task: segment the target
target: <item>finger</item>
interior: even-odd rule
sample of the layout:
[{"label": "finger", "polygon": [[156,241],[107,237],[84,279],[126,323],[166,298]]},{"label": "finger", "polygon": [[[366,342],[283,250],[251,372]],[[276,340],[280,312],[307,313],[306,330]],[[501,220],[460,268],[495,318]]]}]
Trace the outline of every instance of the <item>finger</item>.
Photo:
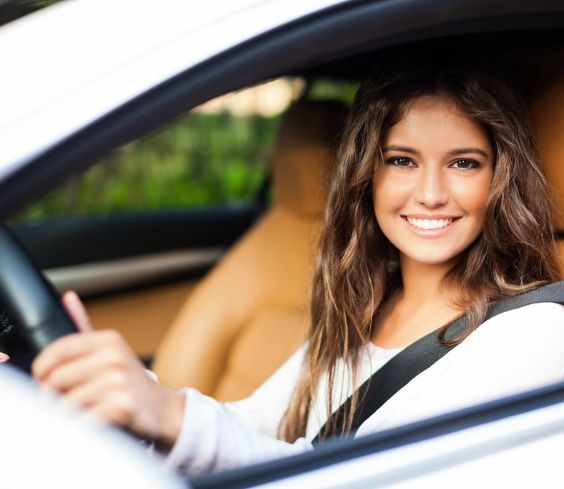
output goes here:
[{"label": "finger", "polygon": [[73,403],[83,408],[90,409],[99,404],[108,396],[119,395],[118,393],[124,391],[127,387],[127,377],[119,372],[112,371],[105,374],[90,379],[90,380],[67,391],[65,395],[65,399],[69,400]]},{"label": "finger", "polygon": [[68,291],[63,294],[61,301],[62,300],[63,305],[80,331],[92,331],[93,329],[86,310],[82,302],[78,296],[74,291]]},{"label": "finger", "polygon": [[81,356],[89,354],[96,348],[97,343],[94,333],[78,333],[64,336],[58,339],[52,343],[42,352],[36,357],[32,364],[32,374],[37,380],[41,381],[48,377],[53,370],[66,362]]},{"label": "finger", "polygon": [[2,352],[0,352],[0,363],[2,363],[8,361],[9,361],[10,357],[6,354]]},{"label": "finger", "polygon": [[124,358],[120,351],[98,348],[90,353],[77,357],[72,361],[68,361],[51,370],[49,374],[42,378],[42,383],[61,393],[65,393],[70,390],[86,384],[96,378],[104,378],[107,373],[115,372],[115,376],[121,375],[124,379],[127,366]]}]

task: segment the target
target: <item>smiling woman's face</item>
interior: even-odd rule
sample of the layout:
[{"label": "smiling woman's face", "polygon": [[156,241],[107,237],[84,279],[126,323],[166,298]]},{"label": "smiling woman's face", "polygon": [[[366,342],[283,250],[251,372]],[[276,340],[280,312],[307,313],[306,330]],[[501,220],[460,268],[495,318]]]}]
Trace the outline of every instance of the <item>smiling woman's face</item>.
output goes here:
[{"label": "smiling woman's face", "polygon": [[400,253],[401,260],[409,259],[428,264],[444,264],[454,259],[471,244],[481,234],[488,196],[493,174],[493,154],[487,135],[479,125],[471,119],[452,101],[436,97],[422,97],[412,102],[402,119],[388,130],[384,138],[382,148],[384,159],[383,165],[375,172],[373,183],[375,216],[382,231]]}]

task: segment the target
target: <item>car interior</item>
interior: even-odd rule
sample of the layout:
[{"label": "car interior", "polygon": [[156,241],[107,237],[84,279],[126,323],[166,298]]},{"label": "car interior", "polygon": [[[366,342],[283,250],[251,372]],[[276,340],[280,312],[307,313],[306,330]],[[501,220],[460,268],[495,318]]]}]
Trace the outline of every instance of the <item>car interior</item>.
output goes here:
[{"label": "car interior", "polygon": [[[333,161],[337,135],[344,122],[346,106],[336,101],[309,101],[304,97],[282,117],[270,155],[270,188],[274,197],[271,204],[266,206],[257,198],[256,205],[236,208],[194,209],[129,216],[117,215],[91,219],[64,219],[52,222],[17,222],[12,226],[43,269],[52,270],[86,264],[115,266],[118,260],[154,255],[164,250],[205,249],[208,257],[180,270],[168,270],[157,277],[136,279],[129,283],[84,290],[88,310],[97,328],[119,328],[136,352],[149,363],[154,359],[153,367],[163,382],[175,387],[191,385],[221,400],[239,399],[249,394],[303,342],[307,331],[309,289],[313,272],[316,242],[321,225],[326,187]],[[513,79],[522,87],[528,97],[540,155],[554,193],[557,236],[563,228],[563,202],[558,198],[564,189],[564,178],[559,159],[564,150],[560,133],[563,128],[564,90],[561,73],[560,34],[556,31],[532,31],[527,33],[493,34],[458,38],[461,46],[469,44],[492,45]],[[311,81],[319,78],[361,80],[381,51],[369,51],[342,58],[296,73]],[[430,49],[442,40],[427,41]],[[62,280],[58,287],[70,284]]]}]

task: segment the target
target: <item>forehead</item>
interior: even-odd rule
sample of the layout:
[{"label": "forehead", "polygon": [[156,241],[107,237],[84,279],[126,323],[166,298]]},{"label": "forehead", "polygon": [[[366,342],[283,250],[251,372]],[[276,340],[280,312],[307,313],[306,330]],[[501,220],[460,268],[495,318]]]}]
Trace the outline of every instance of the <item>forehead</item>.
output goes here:
[{"label": "forehead", "polygon": [[414,143],[435,147],[438,143],[442,146],[451,146],[455,147],[466,146],[470,144],[488,149],[490,146],[488,137],[481,125],[470,117],[461,106],[451,99],[438,96],[426,96],[415,99],[407,104],[399,121],[388,129],[384,136],[384,145]]}]

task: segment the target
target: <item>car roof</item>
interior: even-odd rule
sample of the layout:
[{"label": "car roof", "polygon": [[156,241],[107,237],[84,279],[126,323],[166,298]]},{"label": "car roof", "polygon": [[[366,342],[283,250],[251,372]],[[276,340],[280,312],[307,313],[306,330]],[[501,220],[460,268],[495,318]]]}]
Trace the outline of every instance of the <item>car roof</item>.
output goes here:
[{"label": "car roof", "polygon": [[209,58],[279,26],[340,3],[345,0],[309,0],[305,2],[285,2],[281,0],[210,0],[196,4],[182,0],[150,1],[72,0],[44,9],[0,28],[0,63],[4,68],[0,79],[0,130],[2,145],[0,156],[0,178],[8,175],[34,157],[98,118],[142,93]]}]

